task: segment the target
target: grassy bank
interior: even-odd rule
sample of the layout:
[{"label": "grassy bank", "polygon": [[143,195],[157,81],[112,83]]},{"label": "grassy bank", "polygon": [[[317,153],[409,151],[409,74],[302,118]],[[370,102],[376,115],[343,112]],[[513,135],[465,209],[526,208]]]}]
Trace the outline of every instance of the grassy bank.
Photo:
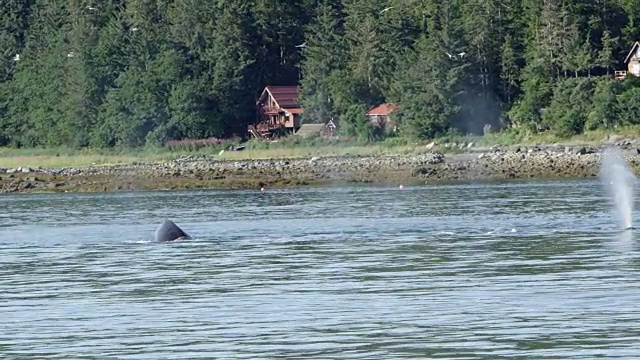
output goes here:
[{"label": "grassy bank", "polygon": [[[317,139],[303,139],[292,138],[273,142],[263,142],[249,141],[243,151],[224,151],[232,142],[207,147],[151,148],[118,150],[76,149],[61,148],[51,149],[22,149],[0,148],[0,168],[31,167],[82,167],[94,165],[105,165],[143,163],[166,161],[188,155],[211,155],[223,160],[311,157],[316,156],[341,156],[412,155],[427,152],[425,145],[432,141],[415,142],[397,138],[393,138],[377,142],[360,142],[351,140],[333,141],[325,141]],[[512,130],[483,136],[468,136],[452,135],[436,139],[436,143],[474,143],[474,147],[487,147],[495,145],[525,145],[558,143],[575,144],[597,143],[606,140],[609,136],[616,135],[627,137],[640,136],[640,125],[610,130],[589,131],[569,138],[560,138],[551,134],[542,134],[530,135]]]},{"label": "grassy bank", "polygon": [[56,149],[20,149],[0,148],[0,168],[35,167],[57,168],[62,167],[77,167],[124,164],[159,162],[194,155],[206,155],[213,156],[221,160],[265,159],[274,158],[294,158],[320,156],[343,156],[400,155],[407,155],[426,151],[423,146],[418,148],[418,144],[404,144],[374,143],[362,144],[358,143],[324,144],[317,142],[310,144],[303,144],[255,143],[250,142],[243,151],[230,151],[226,150],[220,153],[223,148],[217,147],[205,147],[194,149],[187,149],[173,150],[164,148],[142,149],[124,151]]}]

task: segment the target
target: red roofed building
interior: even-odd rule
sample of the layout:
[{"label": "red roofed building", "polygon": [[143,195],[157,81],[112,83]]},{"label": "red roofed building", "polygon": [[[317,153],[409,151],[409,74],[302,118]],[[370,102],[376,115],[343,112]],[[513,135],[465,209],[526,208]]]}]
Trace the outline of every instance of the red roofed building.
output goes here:
[{"label": "red roofed building", "polygon": [[396,106],[395,104],[384,103],[379,105],[367,112],[367,116],[374,126],[381,128],[385,128],[389,125],[389,115],[395,110]]},{"label": "red roofed building", "polygon": [[299,86],[267,86],[263,91],[257,102],[257,124],[249,126],[249,132],[256,137],[265,138],[271,138],[277,133],[292,133],[298,130],[301,126],[300,117],[303,111],[298,101],[299,95]]}]

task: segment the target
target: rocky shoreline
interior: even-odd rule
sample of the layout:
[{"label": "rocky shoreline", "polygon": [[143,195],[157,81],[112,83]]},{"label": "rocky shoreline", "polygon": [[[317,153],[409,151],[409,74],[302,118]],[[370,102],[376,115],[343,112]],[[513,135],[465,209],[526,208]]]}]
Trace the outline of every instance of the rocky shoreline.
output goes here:
[{"label": "rocky shoreline", "polygon": [[596,177],[599,171],[601,151],[606,146],[615,146],[622,150],[629,165],[637,175],[640,170],[640,152],[633,141],[619,141],[614,143],[591,146],[575,146],[553,145],[525,147],[521,146],[481,148],[464,147],[465,153],[445,154],[438,152],[438,146],[432,146],[426,154],[407,156],[371,156],[318,157],[302,159],[224,160],[203,156],[189,156],[164,163],[100,166],[81,168],[51,169],[25,167],[14,169],[0,169],[0,193],[65,192],[87,192],[219,188],[245,188],[278,187],[348,183],[414,184],[467,180],[489,180],[545,178]]}]

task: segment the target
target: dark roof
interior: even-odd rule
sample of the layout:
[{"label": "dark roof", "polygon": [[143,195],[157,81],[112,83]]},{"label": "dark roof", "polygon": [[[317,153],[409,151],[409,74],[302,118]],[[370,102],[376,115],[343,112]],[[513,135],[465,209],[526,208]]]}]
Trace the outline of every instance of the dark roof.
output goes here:
[{"label": "dark roof", "polygon": [[267,86],[264,90],[269,92],[274,99],[277,104],[282,108],[299,108],[300,106],[298,101],[299,95],[299,86]]},{"label": "dark roof", "polygon": [[302,137],[307,137],[319,134],[325,128],[325,124],[308,123],[306,124],[302,124],[298,131],[294,134]]}]

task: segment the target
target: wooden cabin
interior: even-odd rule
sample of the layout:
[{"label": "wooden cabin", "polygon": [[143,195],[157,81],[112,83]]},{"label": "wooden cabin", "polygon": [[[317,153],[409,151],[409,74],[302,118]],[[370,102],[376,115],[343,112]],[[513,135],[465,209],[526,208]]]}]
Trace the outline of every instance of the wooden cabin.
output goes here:
[{"label": "wooden cabin", "polygon": [[302,124],[301,128],[294,134],[301,137],[306,138],[317,136],[327,138],[335,138],[337,135],[337,127],[332,118],[326,123],[312,123]]},{"label": "wooden cabin", "polygon": [[279,134],[286,134],[295,133],[301,126],[300,118],[303,112],[298,100],[299,98],[299,86],[267,86],[261,94],[256,104],[257,112],[257,116],[256,123],[249,126],[249,133],[256,138],[265,138],[269,139]]},{"label": "wooden cabin", "polygon": [[396,104],[384,103],[375,107],[367,112],[367,116],[374,127],[382,128],[383,129],[387,129],[393,126],[389,119],[389,115],[395,110]]},{"label": "wooden cabin", "polygon": [[615,71],[615,78],[620,79],[625,78],[627,74],[631,74],[635,76],[640,76],[640,42],[635,42],[624,61],[627,66],[627,70]]}]

